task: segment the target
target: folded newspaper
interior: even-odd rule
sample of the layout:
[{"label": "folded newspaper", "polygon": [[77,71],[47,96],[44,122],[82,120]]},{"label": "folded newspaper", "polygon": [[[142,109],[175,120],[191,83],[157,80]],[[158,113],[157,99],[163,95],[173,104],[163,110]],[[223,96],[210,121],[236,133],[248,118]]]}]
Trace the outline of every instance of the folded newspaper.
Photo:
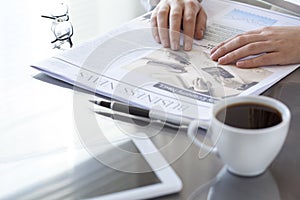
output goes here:
[{"label": "folded newspaper", "polygon": [[69,50],[33,65],[33,67],[55,78],[72,84],[76,86],[117,100],[147,108],[163,110],[167,114],[172,114],[190,118],[198,118],[206,120],[210,118],[209,110],[213,103],[221,99],[239,95],[258,95],[296,69],[300,65],[272,66],[249,69],[241,69],[231,65],[220,65],[209,58],[209,51],[220,42],[242,32],[266,26],[273,26],[300,25],[300,18],[286,15],[241,3],[221,0],[210,0],[202,2],[208,16],[207,29],[203,40],[194,40],[193,50],[188,52],[181,50],[175,51],[165,48],[155,42],[152,36],[149,22],[150,14],[146,14],[123,25],[97,38],[87,42],[73,49]]}]

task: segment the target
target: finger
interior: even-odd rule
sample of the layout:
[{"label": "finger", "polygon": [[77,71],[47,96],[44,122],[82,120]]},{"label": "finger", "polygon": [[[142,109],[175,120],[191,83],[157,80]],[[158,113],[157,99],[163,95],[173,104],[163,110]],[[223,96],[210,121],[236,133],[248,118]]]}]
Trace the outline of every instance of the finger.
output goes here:
[{"label": "finger", "polygon": [[192,49],[193,40],[195,31],[196,19],[197,14],[199,9],[196,8],[199,7],[198,2],[190,1],[187,4],[186,2],[183,19],[183,24],[184,42],[184,50],[188,51]]},{"label": "finger", "polygon": [[254,42],[264,41],[264,37],[258,34],[254,34],[252,35],[241,35],[237,37],[234,38],[228,42],[224,43],[217,49],[211,54],[211,59],[216,61],[217,60],[227,54],[250,43],[256,43]]},{"label": "finger", "polygon": [[258,30],[254,30],[250,31],[240,34],[237,35],[222,42],[215,47],[211,50],[211,55],[217,50],[225,44],[228,43],[237,38],[242,37],[249,35],[256,34],[260,34],[261,32],[261,31],[259,28]]},{"label": "finger", "polygon": [[271,53],[266,53],[261,55],[254,58],[249,59],[245,60],[241,60],[236,63],[236,66],[240,68],[252,68],[264,66],[275,65],[279,63],[280,61],[280,57],[278,52],[269,52]]},{"label": "finger", "polygon": [[169,5],[163,5],[159,8],[157,18],[158,29],[159,37],[161,42],[164,47],[168,47],[170,46],[169,39],[168,23],[169,15],[170,8]]},{"label": "finger", "polygon": [[224,41],[223,42],[223,43],[227,43],[238,38],[242,37],[246,36],[245,37],[253,35],[257,35],[261,34],[261,29],[256,29],[258,30],[254,30],[248,31],[244,33],[238,34],[235,36],[231,38],[229,38]]},{"label": "finger", "polygon": [[206,29],[206,25],[207,17],[206,13],[202,7],[203,6],[201,6],[197,16],[196,18],[195,33],[195,38],[198,39],[202,39],[204,35],[204,33]]},{"label": "finger", "polygon": [[261,29],[256,29],[245,32],[244,34],[248,35],[249,34],[259,34],[264,30],[260,28]]},{"label": "finger", "polygon": [[180,46],[180,30],[182,18],[183,10],[181,6],[175,5],[171,7],[170,14],[170,36],[171,49],[176,50],[178,50]]},{"label": "finger", "polygon": [[157,12],[155,9],[152,13],[150,21],[151,25],[152,34],[155,40],[159,43],[161,43],[159,36],[157,25]]},{"label": "finger", "polygon": [[271,52],[275,50],[274,49],[272,45],[268,42],[254,42],[241,47],[223,56],[218,59],[219,64],[228,64],[236,61],[249,56],[256,55],[267,52]]},{"label": "finger", "polygon": [[236,36],[235,36],[224,41],[220,43],[211,50],[211,55],[212,55],[218,50],[228,43],[232,42],[233,40],[239,37],[241,37],[247,34],[240,34]]}]

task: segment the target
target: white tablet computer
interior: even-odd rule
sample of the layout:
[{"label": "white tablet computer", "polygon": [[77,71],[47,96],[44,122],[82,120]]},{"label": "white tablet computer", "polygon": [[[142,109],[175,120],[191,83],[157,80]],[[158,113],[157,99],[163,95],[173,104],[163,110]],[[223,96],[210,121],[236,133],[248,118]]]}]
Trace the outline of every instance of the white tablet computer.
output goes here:
[{"label": "white tablet computer", "polygon": [[[105,186],[112,184],[114,186],[107,189],[97,190],[94,196],[88,195],[87,198],[106,200],[113,199],[111,200],[122,199],[146,199],[160,196],[180,191],[182,187],[182,182],[170,166],[156,148],[150,139],[146,139],[146,137],[139,137],[142,139],[134,138],[125,142],[124,141],[119,145],[128,152],[136,153],[136,154],[141,156],[122,158],[122,164],[124,164],[124,159],[128,159],[127,163],[131,166],[125,167],[131,173],[118,172],[110,175],[120,177],[124,176],[122,179],[118,178],[118,182],[112,181]],[[136,170],[136,173],[132,173],[132,170]]]},{"label": "white tablet computer", "polygon": [[[181,190],[182,186],[182,182],[173,170],[167,163],[151,141],[143,136],[143,139],[131,139],[123,140],[117,144],[118,148],[108,149],[100,153],[102,157],[106,159],[104,163],[93,157],[84,148],[76,149],[73,151],[68,150],[50,154],[36,158],[29,159],[16,166],[5,173],[1,174],[3,180],[13,177],[14,181],[13,187],[2,185],[0,197],[2,199],[80,199],[107,200],[111,199],[115,200],[122,199],[146,199],[177,192]],[[123,150],[138,154],[138,158],[119,155],[119,147]],[[125,172],[113,168],[124,168],[125,170],[133,170],[138,173]],[[143,173],[147,168],[150,169]]]}]

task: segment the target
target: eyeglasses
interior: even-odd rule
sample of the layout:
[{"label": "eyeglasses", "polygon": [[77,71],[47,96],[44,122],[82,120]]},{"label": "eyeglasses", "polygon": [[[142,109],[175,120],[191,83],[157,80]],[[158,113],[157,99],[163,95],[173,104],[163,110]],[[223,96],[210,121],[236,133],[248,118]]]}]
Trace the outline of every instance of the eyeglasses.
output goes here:
[{"label": "eyeglasses", "polygon": [[52,24],[51,29],[56,39],[50,42],[55,44],[54,48],[56,48],[61,49],[63,44],[66,42],[70,43],[69,44],[70,49],[73,45],[71,38],[73,34],[73,27],[71,23],[70,21],[69,23],[68,7],[66,4],[62,3],[53,9],[53,10],[50,16],[44,15],[40,17],[51,19],[53,20]]}]

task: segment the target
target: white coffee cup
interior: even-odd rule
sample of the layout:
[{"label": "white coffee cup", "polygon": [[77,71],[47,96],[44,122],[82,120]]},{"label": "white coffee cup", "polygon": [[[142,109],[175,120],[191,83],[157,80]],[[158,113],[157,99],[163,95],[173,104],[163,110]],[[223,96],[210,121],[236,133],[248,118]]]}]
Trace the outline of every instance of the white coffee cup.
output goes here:
[{"label": "white coffee cup", "polygon": [[[218,154],[226,165],[229,171],[235,174],[245,176],[254,176],[263,173],[275,158],[281,149],[285,140],[289,127],[291,115],[289,110],[286,105],[270,97],[258,96],[239,96],[222,100],[213,105],[211,119],[208,123],[200,120],[195,120],[190,123],[188,129],[188,135],[196,145],[202,148]],[[257,104],[274,109],[280,114],[282,121],[270,127],[264,128],[259,128],[251,129],[234,127],[226,124],[217,119],[218,113],[222,110],[238,104]],[[209,146],[196,138],[197,132],[199,127],[207,127],[207,134],[215,145]]]}]

